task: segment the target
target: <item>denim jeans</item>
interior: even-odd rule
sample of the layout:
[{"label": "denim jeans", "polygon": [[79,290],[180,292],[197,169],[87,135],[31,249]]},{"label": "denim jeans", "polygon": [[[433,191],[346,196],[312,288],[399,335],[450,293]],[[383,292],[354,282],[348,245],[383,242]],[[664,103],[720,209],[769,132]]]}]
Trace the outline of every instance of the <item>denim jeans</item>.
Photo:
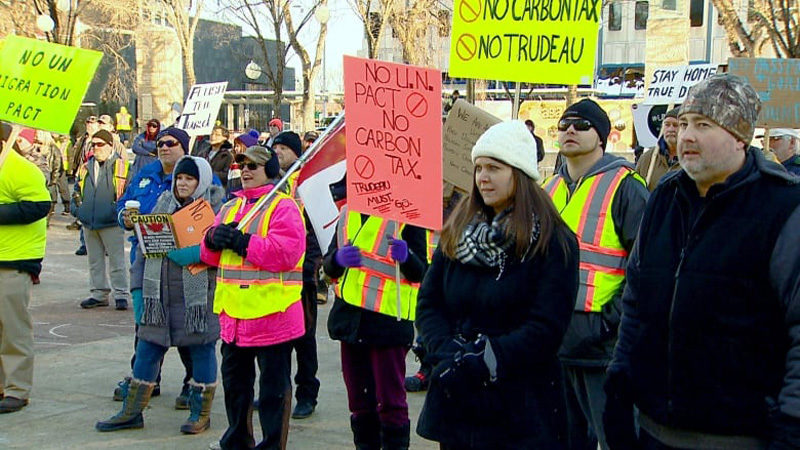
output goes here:
[{"label": "denim jeans", "polygon": [[[138,379],[150,382],[156,381],[160,366],[161,361],[168,348],[140,339],[136,349],[136,357],[133,369],[133,376]],[[193,377],[196,382],[206,384],[216,382],[217,368],[216,351],[215,349],[216,341],[205,344],[192,346],[188,347],[191,353]]]}]

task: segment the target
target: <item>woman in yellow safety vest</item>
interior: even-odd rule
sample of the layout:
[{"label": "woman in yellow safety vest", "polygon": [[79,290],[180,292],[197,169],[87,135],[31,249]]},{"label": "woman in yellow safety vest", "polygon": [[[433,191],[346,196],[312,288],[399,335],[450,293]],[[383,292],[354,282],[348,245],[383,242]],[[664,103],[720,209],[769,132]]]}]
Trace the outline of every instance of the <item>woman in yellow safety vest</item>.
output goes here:
[{"label": "woman in yellow safety vest", "polygon": [[[342,370],[348,396],[352,430],[356,448],[373,449],[407,449],[409,445],[410,425],[404,385],[405,369],[405,358],[414,337],[413,323],[416,307],[417,288],[427,268],[426,247],[426,235],[424,229],[350,211],[345,206],[340,213],[337,231],[323,262],[324,270],[329,277],[337,279],[335,300],[329,315],[328,326],[330,337],[341,342]],[[399,263],[400,272],[399,301],[395,265]]]},{"label": "woman in yellow safety vest", "polygon": [[304,223],[297,203],[285,194],[277,193],[239,230],[237,225],[262,197],[272,191],[279,172],[278,158],[272,150],[258,146],[252,146],[234,157],[241,168],[242,190],[235,192],[235,198],[224,205],[216,218],[214,227],[207,232],[201,247],[203,260],[218,266],[214,307],[214,312],[219,314],[222,360],[221,369],[229,427],[220,440],[222,449],[253,448],[255,443],[252,428],[253,392],[256,359],[260,370],[258,408],[264,439],[256,448],[285,448],[291,399],[291,341],[304,335],[304,314],[301,301],[302,273],[306,239]]},{"label": "woman in yellow safety vest", "polygon": [[416,324],[433,370],[417,430],[421,436],[440,443],[441,449],[564,449],[563,437],[566,421],[560,369],[557,352],[570,320],[578,283],[578,248],[575,236],[561,218],[547,195],[537,183],[540,177],[537,166],[536,143],[522,121],[511,121],[492,126],[478,140],[472,150],[472,160],[475,165],[472,192],[457,207],[444,226],[439,244],[419,292]]}]

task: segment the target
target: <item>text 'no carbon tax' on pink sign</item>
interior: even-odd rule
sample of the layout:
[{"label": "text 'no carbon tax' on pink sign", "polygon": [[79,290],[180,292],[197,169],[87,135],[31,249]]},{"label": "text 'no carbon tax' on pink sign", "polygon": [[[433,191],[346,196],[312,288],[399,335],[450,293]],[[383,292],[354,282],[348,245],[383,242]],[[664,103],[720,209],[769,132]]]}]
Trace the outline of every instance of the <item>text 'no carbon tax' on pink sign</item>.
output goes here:
[{"label": "text 'no carbon tax' on pink sign", "polygon": [[344,61],[347,161],[347,205],[353,210],[431,229],[440,229],[442,224],[441,74],[438,70],[345,56]]}]

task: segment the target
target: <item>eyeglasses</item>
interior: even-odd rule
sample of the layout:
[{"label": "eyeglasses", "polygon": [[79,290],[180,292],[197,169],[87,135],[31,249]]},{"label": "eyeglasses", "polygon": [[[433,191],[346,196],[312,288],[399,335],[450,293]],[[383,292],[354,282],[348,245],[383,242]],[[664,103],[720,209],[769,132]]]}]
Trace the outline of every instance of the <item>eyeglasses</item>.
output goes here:
[{"label": "eyeglasses", "polygon": [[94,147],[101,147],[109,145],[108,143],[104,142],[93,142],[90,144]]},{"label": "eyeglasses", "polygon": [[585,119],[575,118],[571,119],[569,118],[559,120],[557,127],[559,131],[563,132],[568,130],[570,126],[573,126],[576,131],[586,131],[592,128],[592,124],[589,120]]},{"label": "eyeglasses", "polygon": [[243,168],[245,167],[249,170],[251,171],[255,171],[260,165],[256,163],[252,162],[249,162],[245,163],[243,162],[241,163]]},{"label": "eyeglasses", "polygon": [[159,148],[163,147],[172,148],[179,146],[181,144],[177,141],[168,140],[164,140],[162,141],[158,141],[157,143],[157,147]]},{"label": "eyeglasses", "polygon": [[150,128],[158,128],[158,125],[156,124],[147,124],[147,127]]}]

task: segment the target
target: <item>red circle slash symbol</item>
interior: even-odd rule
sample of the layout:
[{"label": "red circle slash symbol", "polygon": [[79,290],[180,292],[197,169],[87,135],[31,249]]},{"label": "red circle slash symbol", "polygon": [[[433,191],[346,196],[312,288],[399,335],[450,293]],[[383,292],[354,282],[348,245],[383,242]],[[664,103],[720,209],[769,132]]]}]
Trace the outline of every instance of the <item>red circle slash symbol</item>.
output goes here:
[{"label": "red circle slash symbol", "polygon": [[462,34],[459,38],[456,44],[456,53],[458,57],[464,61],[468,61],[472,59],[475,55],[477,50],[477,41],[473,35],[467,34]]},{"label": "red circle slash symbol", "polygon": [[463,21],[469,23],[473,22],[479,18],[481,10],[481,0],[461,0],[459,7],[459,14]]},{"label": "red circle slash symbol", "polygon": [[363,155],[360,155],[355,158],[354,165],[355,170],[358,175],[365,179],[370,179],[374,174],[375,169],[374,164],[369,158]]},{"label": "red circle slash symbol", "polygon": [[426,100],[421,93],[414,92],[409,95],[406,100],[406,105],[407,109],[411,115],[418,118],[422,117],[426,115],[428,110],[428,104]]}]

